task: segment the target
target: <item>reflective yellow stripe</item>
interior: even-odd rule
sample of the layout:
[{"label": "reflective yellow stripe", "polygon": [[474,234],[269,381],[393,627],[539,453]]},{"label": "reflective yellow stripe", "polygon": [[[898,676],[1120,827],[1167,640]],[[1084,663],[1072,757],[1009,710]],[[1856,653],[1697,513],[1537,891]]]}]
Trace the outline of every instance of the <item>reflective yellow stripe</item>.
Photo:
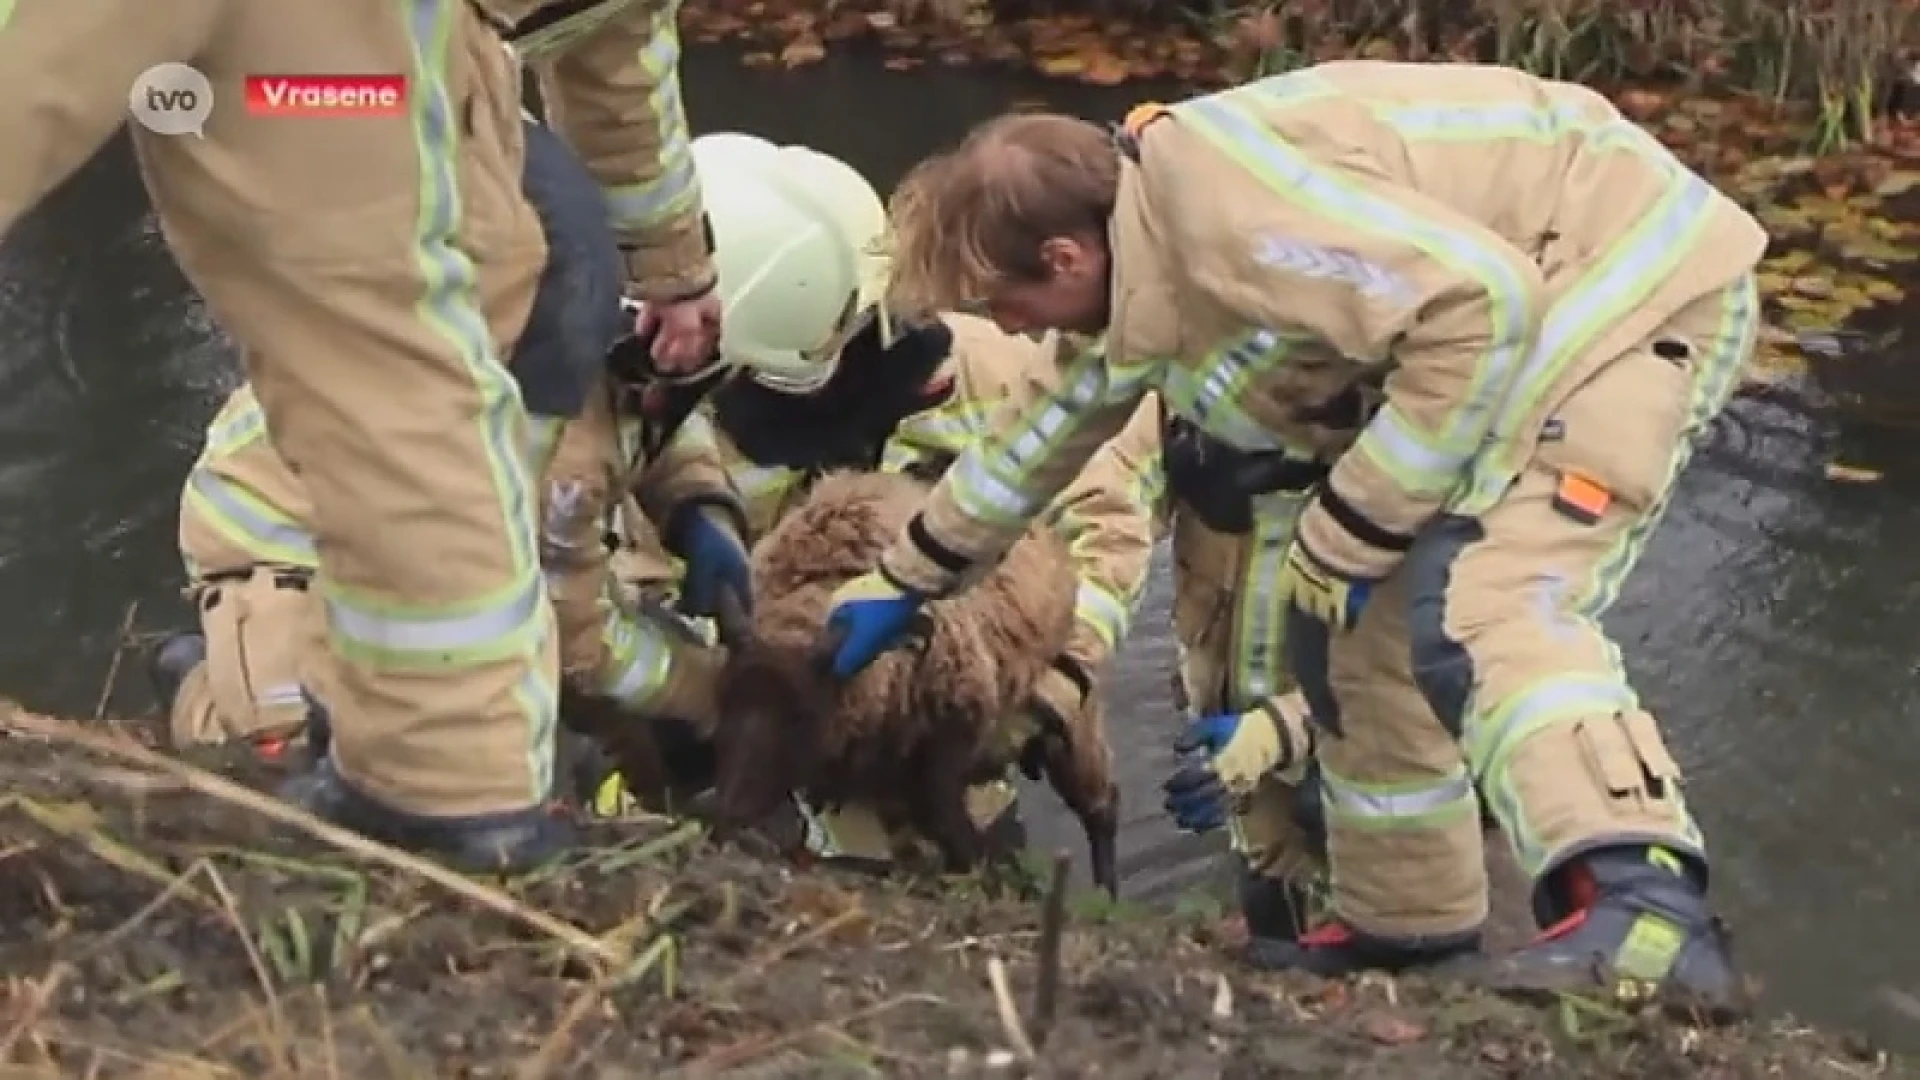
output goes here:
[{"label": "reflective yellow stripe", "polygon": [[1130,609],[1127,603],[1102,586],[1083,578],[1076,593],[1075,616],[1076,622],[1091,632],[1109,649],[1116,646],[1130,620]]},{"label": "reflective yellow stripe", "polygon": [[[1510,253],[1483,245],[1476,236],[1435,225],[1392,202],[1345,183],[1289,146],[1240,105],[1240,101],[1290,103],[1326,95],[1326,85],[1309,71],[1261,80],[1239,89],[1183,103],[1173,114],[1262,181],[1278,197],[1361,234],[1405,244],[1476,285],[1489,305],[1488,351],[1475,368],[1471,384],[1437,432],[1419,432],[1401,414],[1385,409],[1371,421],[1354,447],[1413,498],[1444,495],[1462,473],[1495,422],[1496,410],[1517,376],[1531,337],[1533,292],[1515,270]],[[1271,448],[1244,444],[1243,450]]]},{"label": "reflective yellow stripe", "polygon": [[606,605],[602,636],[609,650],[609,660],[604,669],[605,675],[597,689],[625,706],[640,708],[648,705],[666,684],[670,673],[671,652],[663,631],[645,620],[627,615],[609,600]]},{"label": "reflective yellow stripe", "polygon": [[255,398],[249,394],[244,397],[234,399],[221,410],[209,427],[201,458],[228,455],[268,435],[264,411]]},{"label": "reflective yellow stripe", "polygon": [[659,124],[658,177],[646,182],[603,188],[612,222],[622,231],[644,231],[668,222],[693,208],[698,194],[698,180],[690,147],[691,138],[685,114],[678,73],[681,48],[676,17],[681,4],[676,0],[657,9],[652,16],[652,39],[640,54],[640,64],[654,86],[647,105]]},{"label": "reflective yellow stripe", "polygon": [[544,476],[551,467],[559,445],[569,422],[569,418],[535,414],[530,414],[528,418],[528,435],[525,453],[530,475],[536,477]]},{"label": "reflective yellow stripe", "polygon": [[[414,243],[423,290],[415,308],[417,317],[453,347],[480,396],[475,426],[497,501],[496,512],[511,561],[508,582],[464,604],[424,608],[351,592],[324,575],[317,581],[338,655],[377,670],[448,670],[511,659],[527,664],[516,693],[527,720],[525,755],[537,800],[545,798],[552,784],[552,746],[557,707],[555,688],[535,660],[552,630],[553,619],[537,564],[533,503],[524,457],[528,446],[527,417],[517,388],[502,363],[479,305],[475,269],[460,240],[462,205],[456,178],[464,149],[459,144],[461,127],[448,84],[449,56],[454,30],[468,14],[462,0],[411,0],[406,10],[413,53],[409,103],[420,173]],[[437,552],[419,552],[419,559],[435,559]]]},{"label": "reflective yellow stripe", "polygon": [[1478,801],[1464,765],[1456,767],[1445,779],[1430,782],[1364,783],[1340,776],[1321,759],[1322,799],[1330,820],[1361,829],[1390,829],[1429,828],[1454,822],[1478,814]]},{"label": "reflective yellow stripe", "polygon": [[1235,711],[1246,711],[1285,691],[1291,683],[1284,661],[1285,610],[1278,584],[1305,495],[1299,493],[1273,492],[1253,497],[1253,528],[1241,586],[1234,601],[1234,654],[1231,658],[1228,707]]},{"label": "reflective yellow stripe", "polygon": [[1025,490],[1033,474],[1098,410],[1136,401],[1146,392],[1152,369],[1130,370],[1107,365],[1102,338],[1087,349],[1066,369],[1060,388],[1025,411],[1015,423],[968,447],[949,472],[949,489],[955,504],[965,516],[992,526],[1009,527],[1037,516],[1041,508]]},{"label": "reflective yellow stripe", "polygon": [[311,533],[298,522],[242,488],[223,479],[205,465],[195,466],[190,475],[183,500],[193,514],[227,540],[259,561],[313,569],[318,567],[318,556]]},{"label": "reflective yellow stripe", "polygon": [[1471,483],[1459,501],[1459,513],[1479,514],[1503,497],[1519,467],[1511,458],[1519,426],[1560,383],[1580,356],[1660,287],[1696,249],[1701,236],[1713,219],[1707,211],[1717,194],[1712,187],[1675,162],[1670,179],[1674,185],[1630,234],[1618,243],[1550,308],[1536,343],[1490,433],[1489,444],[1475,465]]},{"label": "reflective yellow stripe", "polygon": [[1289,447],[1281,438],[1241,408],[1239,402],[1251,385],[1285,365],[1296,347],[1313,341],[1310,336],[1297,333],[1283,334],[1269,329],[1257,328],[1221,343],[1197,363],[1169,365],[1162,380],[1161,393],[1169,408],[1224,443],[1249,452],[1287,451],[1310,454],[1310,449]]}]

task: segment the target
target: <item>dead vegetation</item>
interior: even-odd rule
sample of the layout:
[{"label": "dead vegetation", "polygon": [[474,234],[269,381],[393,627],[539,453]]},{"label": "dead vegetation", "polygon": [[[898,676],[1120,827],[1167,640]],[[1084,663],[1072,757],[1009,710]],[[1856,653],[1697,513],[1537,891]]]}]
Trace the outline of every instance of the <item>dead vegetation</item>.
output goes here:
[{"label": "dead vegetation", "polygon": [[1913,0],[1187,0],[938,0],[692,0],[684,16],[690,36],[703,41],[742,40],[759,46],[746,57],[751,66],[797,67],[820,60],[829,41],[874,38],[894,54],[887,66],[904,69],[930,59],[950,64],[991,60],[1024,64],[1047,74],[1105,86],[1140,79],[1171,79],[1199,87],[1218,86],[1330,59],[1354,57],[1499,63],[1604,87],[1653,86],[1756,96],[1811,120],[1818,149],[1910,139],[1913,127],[1882,122],[1898,111],[1919,111],[1920,4]]},{"label": "dead vegetation", "polygon": [[241,782],[159,756],[104,728],[51,720],[7,708],[0,740],[0,962],[10,977],[0,1001],[0,1055],[8,1075],[132,1077],[680,1077],[1346,1075],[1381,1077],[1916,1077],[1907,1065],[1808,1032],[1781,1027],[1715,1030],[1573,1002],[1542,1011],[1420,981],[1337,983],[1240,978],[1207,926],[1164,917],[1067,928],[1042,918],[1029,898],[987,895],[966,882],[880,885],[856,878],[801,876],[706,845],[698,827],[662,820],[629,824],[564,865],[517,880],[487,883],[461,879],[256,799]]}]

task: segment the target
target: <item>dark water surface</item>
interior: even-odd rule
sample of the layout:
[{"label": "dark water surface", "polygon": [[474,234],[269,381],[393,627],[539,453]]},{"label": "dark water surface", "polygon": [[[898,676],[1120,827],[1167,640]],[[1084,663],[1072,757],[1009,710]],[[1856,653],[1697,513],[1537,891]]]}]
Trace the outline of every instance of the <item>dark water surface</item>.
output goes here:
[{"label": "dark water surface", "polygon": [[[1687,476],[1678,502],[1612,619],[1643,691],[1691,776],[1691,801],[1710,833],[1717,898],[1735,926],[1742,959],[1767,982],[1775,1004],[1818,1022],[1863,1028],[1882,1038],[1920,1048],[1920,1022],[1887,1006],[1888,989],[1920,991],[1920,746],[1920,576],[1912,544],[1920,532],[1920,458],[1899,435],[1837,431],[1794,402],[1740,402]],[[174,532],[177,490],[213,409],[237,376],[232,350],[211,325],[162,248],[123,145],[115,145],[0,247],[0,612],[0,692],[50,710],[92,712],[129,603],[138,599],[145,628],[183,618]],[[684,72],[696,129],[736,128],[825,148],[853,161],[885,188],[910,164],[987,114],[1036,99],[1110,119],[1146,94],[1037,84],[1002,74],[947,69],[896,75],[854,56],[785,76],[744,71],[719,52],[695,51]],[[1125,838],[1135,895],[1166,895],[1208,872],[1205,847],[1175,840],[1159,817],[1157,786],[1169,763],[1167,584],[1162,566],[1114,680],[1115,720],[1130,817]],[[1887,471],[1882,483],[1842,487],[1823,480],[1822,464],[1842,452]],[[1038,797],[1036,830],[1046,842],[1078,845],[1077,831]],[[143,680],[124,677],[116,702],[127,709],[146,704]]]}]

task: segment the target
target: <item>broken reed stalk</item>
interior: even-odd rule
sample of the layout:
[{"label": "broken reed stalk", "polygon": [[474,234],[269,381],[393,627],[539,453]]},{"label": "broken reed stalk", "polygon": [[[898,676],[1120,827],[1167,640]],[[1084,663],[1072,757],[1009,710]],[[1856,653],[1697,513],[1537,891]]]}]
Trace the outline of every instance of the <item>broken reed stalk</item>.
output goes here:
[{"label": "broken reed stalk", "polygon": [[135,600],[129,603],[124,613],[112,655],[92,718],[96,723],[103,721],[114,690],[122,660],[131,642],[131,633],[140,603]]},{"label": "broken reed stalk", "polygon": [[1054,856],[1052,874],[1044,904],[1037,956],[1038,966],[1032,1027],[1032,1036],[1036,1045],[1044,1045],[1051,1030],[1057,1008],[1061,976],[1063,939],[1067,912],[1067,891],[1072,859],[1066,851],[1059,851]]},{"label": "broken reed stalk", "polygon": [[13,703],[0,703],[0,729],[79,748],[165,775],[190,791],[298,830],[341,851],[430,882],[462,898],[532,928],[590,960],[617,966],[627,959],[624,950],[516,899],[501,889],[472,880],[442,866],[329,823],[295,807],[194,766],[143,747],[126,736],[93,732],[76,724],[30,713]]}]

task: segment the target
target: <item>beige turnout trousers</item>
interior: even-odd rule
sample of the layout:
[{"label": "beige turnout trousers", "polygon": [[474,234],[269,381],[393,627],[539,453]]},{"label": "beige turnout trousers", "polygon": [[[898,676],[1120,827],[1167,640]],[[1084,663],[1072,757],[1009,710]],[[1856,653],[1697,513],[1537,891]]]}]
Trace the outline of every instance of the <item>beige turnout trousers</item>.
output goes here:
[{"label": "beige turnout trousers", "polygon": [[[1332,712],[1341,736],[1320,741],[1335,912],[1356,930],[1391,939],[1450,934],[1477,928],[1488,912],[1482,841],[1471,779],[1477,778],[1525,873],[1536,882],[1569,859],[1599,846],[1643,842],[1698,856],[1703,842],[1682,798],[1679,769],[1624,675],[1617,648],[1599,623],[1665,512],[1674,482],[1707,424],[1724,407],[1755,338],[1760,313],[1751,276],[1687,304],[1656,331],[1633,343],[1555,410],[1537,448],[1505,498],[1476,518],[1444,517],[1424,533],[1400,571],[1377,589],[1354,632],[1331,640]],[[1421,690],[1434,709],[1415,708]]]}]

